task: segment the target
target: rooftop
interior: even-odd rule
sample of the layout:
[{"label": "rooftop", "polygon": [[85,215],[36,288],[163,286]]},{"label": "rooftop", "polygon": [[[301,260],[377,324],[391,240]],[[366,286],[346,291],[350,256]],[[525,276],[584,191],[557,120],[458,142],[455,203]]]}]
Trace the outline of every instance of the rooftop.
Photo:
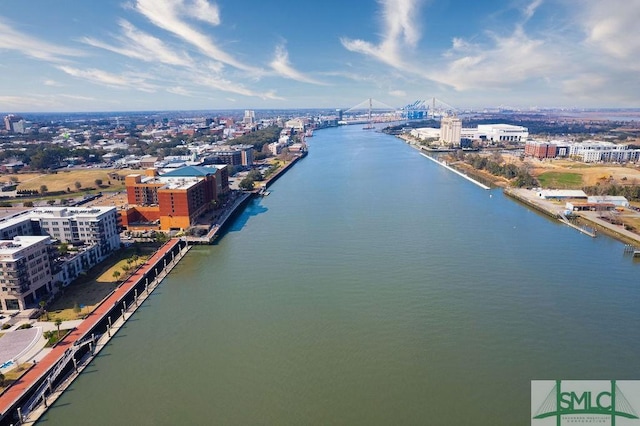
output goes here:
[{"label": "rooftop", "polygon": [[51,241],[51,238],[48,236],[18,236],[11,240],[0,240],[0,256],[12,255],[28,247],[41,242],[46,241]]},{"label": "rooftop", "polygon": [[227,167],[224,165],[214,165],[212,166],[186,166],[163,174],[162,177],[202,177],[214,174],[220,169]]}]

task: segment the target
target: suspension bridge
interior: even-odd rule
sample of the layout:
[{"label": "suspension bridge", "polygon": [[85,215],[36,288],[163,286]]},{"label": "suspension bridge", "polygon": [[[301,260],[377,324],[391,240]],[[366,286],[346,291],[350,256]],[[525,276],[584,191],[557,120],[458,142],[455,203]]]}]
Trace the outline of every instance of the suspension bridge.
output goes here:
[{"label": "suspension bridge", "polygon": [[344,111],[340,124],[365,124],[365,129],[373,128],[375,123],[386,123],[397,121],[430,119],[438,119],[442,117],[454,114],[458,112],[456,108],[441,100],[434,97],[427,101],[419,100],[401,107],[394,107],[372,98],[366,99],[354,106]]}]

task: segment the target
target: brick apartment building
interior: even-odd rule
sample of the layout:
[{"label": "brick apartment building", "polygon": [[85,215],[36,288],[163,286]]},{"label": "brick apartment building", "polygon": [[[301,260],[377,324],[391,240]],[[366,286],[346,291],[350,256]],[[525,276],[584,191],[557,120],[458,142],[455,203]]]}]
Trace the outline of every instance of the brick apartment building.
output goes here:
[{"label": "brick apartment building", "polygon": [[127,176],[125,180],[129,207],[121,212],[123,226],[133,229],[182,230],[192,226],[200,215],[214,208],[213,202],[218,201],[220,197],[229,192],[229,186],[227,166],[218,165],[205,167],[197,166],[186,166],[158,176],[156,170],[148,170],[145,175],[137,174]]},{"label": "brick apartment building", "polygon": [[557,145],[552,143],[545,142],[531,141],[527,141],[525,145],[525,155],[540,159],[551,158],[555,158],[557,155]]}]

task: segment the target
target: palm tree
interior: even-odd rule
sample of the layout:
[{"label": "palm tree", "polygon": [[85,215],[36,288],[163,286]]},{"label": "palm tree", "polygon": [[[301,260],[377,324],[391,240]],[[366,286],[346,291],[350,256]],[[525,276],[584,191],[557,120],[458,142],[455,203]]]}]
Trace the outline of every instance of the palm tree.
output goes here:
[{"label": "palm tree", "polygon": [[62,322],[63,321],[59,318],[57,318],[54,324],[56,325],[57,329],[57,334],[58,340],[60,337],[60,326]]},{"label": "palm tree", "polygon": [[48,321],[48,312],[44,309],[46,305],[46,301],[42,300],[39,303],[39,305],[44,314],[45,317]]},{"label": "palm tree", "polygon": [[119,278],[121,274],[118,270],[114,271],[112,275],[115,280],[118,281],[118,277]]}]

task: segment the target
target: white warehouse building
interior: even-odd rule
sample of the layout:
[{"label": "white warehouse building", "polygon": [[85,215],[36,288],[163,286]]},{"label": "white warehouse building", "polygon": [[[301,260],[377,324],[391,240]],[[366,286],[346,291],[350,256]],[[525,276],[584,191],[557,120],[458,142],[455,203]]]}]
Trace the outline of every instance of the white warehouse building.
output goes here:
[{"label": "white warehouse building", "polygon": [[485,125],[478,125],[477,131],[478,133],[476,139],[484,139],[495,142],[523,142],[527,140],[529,136],[528,128],[520,126],[505,124],[487,124]]}]

